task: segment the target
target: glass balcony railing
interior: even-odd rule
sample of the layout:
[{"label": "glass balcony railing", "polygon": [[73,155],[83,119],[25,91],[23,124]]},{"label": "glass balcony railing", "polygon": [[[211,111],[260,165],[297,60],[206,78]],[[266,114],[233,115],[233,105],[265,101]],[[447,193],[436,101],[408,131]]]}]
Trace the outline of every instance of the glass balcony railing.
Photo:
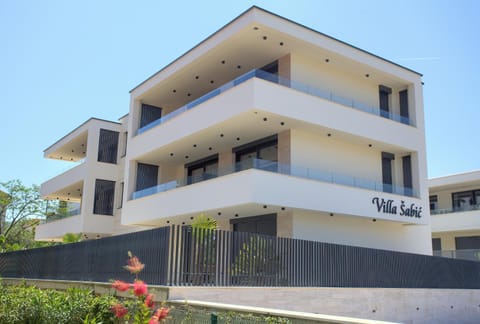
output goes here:
[{"label": "glass balcony railing", "polygon": [[480,249],[466,249],[464,250],[441,250],[433,251],[433,255],[436,256],[451,258],[475,261],[480,261]]},{"label": "glass balcony railing", "polygon": [[299,167],[280,163],[273,161],[257,159],[249,159],[235,164],[231,168],[220,170],[215,174],[209,173],[202,176],[188,177],[180,181],[175,180],[160,184],[152,187],[137,191],[132,194],[132,199],[136,199],[158,193],[167,191],[188,185],[216,178],[220,176],[226,175],[250,169],[256,169],[265,171],[278,173],[291,176],[347,186],[365,189],[376,191],[392,193],[412,197],[417,197],[416,193],[413,189],[400,186],[392,185],[372,180],[355,177],[347,175],[323,171],[311,168]]},{"label": "glass balcony railing", "polygon": [[480,210],[480,204],[474,204],[476,205],[471,205],[459,207],[443,209],[434,209],[430,211],[431,215],[445,214],[452,213],[465,212],[469,211]]},{"label": "glass balcony railing", "polygon": [[52,215],[47,216],[45,222],[47,223],[55,221],[62,219],[67,218],[78,215],[80,215],[81,211],[81,208],[80,207],[66,211],[63,211],[59,213],[56,213]]},{"label": "glass balcony railing", "polygon": [[358,110],[368,113],[386,118],[409,125],[415,126],[409,118],[394,113],[381,110],[377,107],[373,106],[324,90],[293,80],[276,75],[257,69],[246,73],[210,92],[192,101],[185,105],[137,130],[136,134],[138,135],[181,114],[186,111],[191,109],[208,100],[252,78],[257,78],[271,82],[308,94]]}]

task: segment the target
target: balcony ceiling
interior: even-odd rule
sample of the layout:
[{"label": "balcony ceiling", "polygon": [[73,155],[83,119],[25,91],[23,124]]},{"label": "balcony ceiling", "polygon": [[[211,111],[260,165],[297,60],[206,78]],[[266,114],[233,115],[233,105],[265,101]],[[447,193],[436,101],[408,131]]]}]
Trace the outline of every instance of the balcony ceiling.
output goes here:
[{"label": "balcony ceiling", "polygon": [[[293,37],[280,31],[261,24],[255,23],[246,26],[228,38],[207,51],[179,69],[173,71],[171,76],[167,75],[155,85],[136,98],[143,102],[169,109],[179,107],[235,78],[255,68],[259,68],[276,60],[290,53],[313,58],[344,74],[360,77],[376,85],[382,84],[394,87],[404,86],[407,81],[396,78],[370,66],[352,60],[341,55],[325,49],[305,40]],[[188,59],[193,55],[191,51],[180,58]],[[193,49],[201,51],[206,41]],[[177,62],[164,69],[176,66]]]},{"label": "balcony ceiling", "polygon": [[76,136],[69,141],[60,145],[52,150],[45,151],[45,157],[53,159],[76,162],[86,157],[86,153],[87,145],[88,131],[85,131],[80,134]]},{"label": "balcony ceiling", "polygon": [[51,200],[56,200],[76,202],[80,202],[82,198],[83,188],[83,181],[81,181],[64,188],[63,188],[44,197],[43,198]]}]

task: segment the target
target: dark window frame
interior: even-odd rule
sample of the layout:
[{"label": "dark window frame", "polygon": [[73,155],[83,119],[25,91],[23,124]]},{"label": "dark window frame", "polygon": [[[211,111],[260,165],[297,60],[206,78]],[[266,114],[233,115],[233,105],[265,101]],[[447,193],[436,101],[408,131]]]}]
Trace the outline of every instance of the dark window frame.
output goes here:
[{"label": "dark window frame", "polygon": [[451,196],[452,202],[452,209],[460,209],[460,206],[456,206],[455,203],[457,200],[456,198],[455,200],[455,195],[457,195],[469,193],[470,195],[470,206],[472,206],[480,204],[480,201],[477,201],[476,196],[478,191],[479,193],[480,191],[480,189],[475,189],[471,190],[468,190],[456,192],[452,192]]},{"label": "dark window frame", "polygon": [[404,190],[406,195],[411,196],[413,193],[413,179],[412,168],[411,155],[407,155],[402,157],[402,162],[403,180],[403,184]]},{"label": "dark window frame", "polygon": [[435,251],[440,251],[442,250],[441,245],[441,238],[432,238],[432,250]]},{"label": "dark window frame", "polygon": [[102,179],[96,179],[95,184],[94,203],[93,210],[93,214],[98,215],[106,215],[113,216],[114,205],[115,197],[115,181]]},{"label": "dark window frame", "polygon": [[[429,198],[430,209],[431,211],[433,210],[437,210],[438,208],[438,195],[430,195]],[[435,204],[435,205],[432,204],[436,203]],[[434,208],[431,207],[434,206]]]},{"label": "dark window frame", "polygon": [[455,249],[458,250],[480,249],[480,236],[476,235],[477,236],[459,236],[455,237]]},{"label": "dark window frame", "polygon": [[[278,228],[277,224],[278,216],[276,213],[266,214],[256,216],[252,216],[239,218],[230,219],[230,223],[232,226],[232,230],[237,232],[236,228],[236,224],[253,222],[258,223],[264,221],[274,221],[275,226],[274,229],[275,235],[271,234],[272,236],[276,236],[278,233]],[[260,234],[262,235],[266,235],[268,234],[263,234],[259,233]],[[252,232],[254,233],[258,233],[259,232]]]},{"label": "dark window frame", "polygon": [[123,135],[124,133],[124,139],[122,151],[121,158],[125,157],[126,156],[128,141],[128,132],[124,132]]},{"label": "dark window frame", "polygon": [[[211,179],[217,177],[219,169],[218,170],[219,156],[218,154],[214,154],[214,155],[209,156],[192,162],[184,165],[184,166],[187,171],[187,183],[190,184],[196,183]],[[207,175],[207,178],[204,178],[204,175],[206,175],[206,167],[213,164],[217,164],[217,166],[216,175],[212,176]],[[199,181],[193,181],[192,172],[193,170],[200,169],[198,168],[203,168],[203,172],[202,179],[199,179]]]},{"label": "dark window frame", "polygon": [[[244,154],[256,152],[257,159],[260,151],[265,148],[276,145],[278,146],[278,136],[276,133],[275,135],[263,138],[243,145],[233,148],[231,152],[235,154],[235,161],[239,163],[239,157]],[[277,155],[277,162],[278,160],[278,153]]]},{"label": "dark window frame", "polygon": [[395,158],[394,154],[386,152],[381,152],[382,168],[382,181],[383,191],[386,192],[393,192],[393,171],[392,162]]},{"label": "dark window frame", "polygon": [[119,135],[119,132],[111,130],[100,128],[98,145],[97,160],[98,162],[114,164],[117,164]]},{"label": "dark window frame", "polygon": [[409,112],[408,93],[408,89],[404,89],[406,90],[399,91],[399,102],[400,110],[401,122],[407,124],[409,123]]},{"label": "dark window frame", "polygon": [[[150,164],[138,162],[137,163],[136,178],[135,187],[135,191],[139,191],[153,187],[157,185],[158,185],[158,172],[159,166],[157,165]],[[148,177],[144,176],[140,179],[138,175],[142,173],[141,168],[144,168],[145,173],[149,172]],[[144,181],[144,179],[153,179],[150,181]],[[155,172],[152,171],[155,169]]]},{"label": "dark window frame", "polygon": [[390,96],[392,92],[392,88],[383,85],[379,85],[379,102],[380,114],[382,117],[389,118],[390,112]]},{"label": "dark window frame", "polygon": [[140,129],[144,127],[161,118],[162,118],[162,114],[163,112],[161,107],[156,106],[142,103],[140,109],[139,127],[138,128]]}]

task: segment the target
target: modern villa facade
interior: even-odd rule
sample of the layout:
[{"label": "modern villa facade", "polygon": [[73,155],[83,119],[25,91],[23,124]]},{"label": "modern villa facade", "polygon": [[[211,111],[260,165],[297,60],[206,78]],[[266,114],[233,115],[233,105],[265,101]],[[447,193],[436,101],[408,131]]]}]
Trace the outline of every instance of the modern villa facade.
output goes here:
[{"label": "modern villa facade", "polygon": [[425,137],[421,75],[413,71],[257,7],[254,6],[132,90],[129,113],[118,123],[91,119],[45,150],[45,157],[84,162],[41,185],[41,195],[46,198],[79,203],[77,215],[49,222],[38,227],[36,239],[57,241],[67,232],[84,233],[89,239],[141,229],[171,225],[190,225],[200,213],[215,218],[220,229],[424,254],[432,254],[425,148]]},{"label": "modern villa facade", "polygon": [[432,234],[432,242],[434,254],[450,257],[469,259],[480,260],[480,171],[473,171],[464,173],[430,179],[429,181],[430,193],[430,203]]}]

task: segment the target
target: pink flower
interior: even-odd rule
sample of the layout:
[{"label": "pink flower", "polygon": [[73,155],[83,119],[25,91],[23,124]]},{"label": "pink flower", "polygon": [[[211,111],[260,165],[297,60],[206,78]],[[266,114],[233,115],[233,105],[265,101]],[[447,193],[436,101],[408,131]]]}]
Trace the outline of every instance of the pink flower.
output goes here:
[{"label": "pink flower", "polygon": [[123,267],[132,274],[136,274],[143,270],[143,269],[145,265],[141,263],[137,257],[132,255],[130,251],[129,253],[129,260],[127,260],[127,265]]},{"label": "pink flower", "polygon": [[163,320],[167,318],[168,314],[170,309],[165,307],[160,307],[162,308],[157,309],[149,322],[149,324],[156,324]]},{"label": "pink flower", "polygon": [[131,285],[128,283],[124,282],[120,280],[115,280],[112,284],[112,288],[116,289],[118,291],[125,292],[125,291],[129,290]]},{"label": "pink flower", "polygon": [[140,280],[136,280],[133,285],[133,290],[135,295],[138,296],[142,296],[147,294],[147,286],[144,282]]},{"label": "pink flower", "polygon": [[158,319],[154,316],[149,320],[148,324],[159,324],[159,323]]},{"label": "pink flower", "polygon": [[146,307],[151,308],[149,309],[153,309],[155,305],[153,304],[155,303],[153,299],[154,296],[152,294],[148,294],[146,298],[144,303]]},{"label": "pink flower", "polygon": [[111,309],[112,311],[117,318],[121,318],[125,316],[128,312],[128,309],[126,308],[121,304],[116,304],[111,307]]}]

